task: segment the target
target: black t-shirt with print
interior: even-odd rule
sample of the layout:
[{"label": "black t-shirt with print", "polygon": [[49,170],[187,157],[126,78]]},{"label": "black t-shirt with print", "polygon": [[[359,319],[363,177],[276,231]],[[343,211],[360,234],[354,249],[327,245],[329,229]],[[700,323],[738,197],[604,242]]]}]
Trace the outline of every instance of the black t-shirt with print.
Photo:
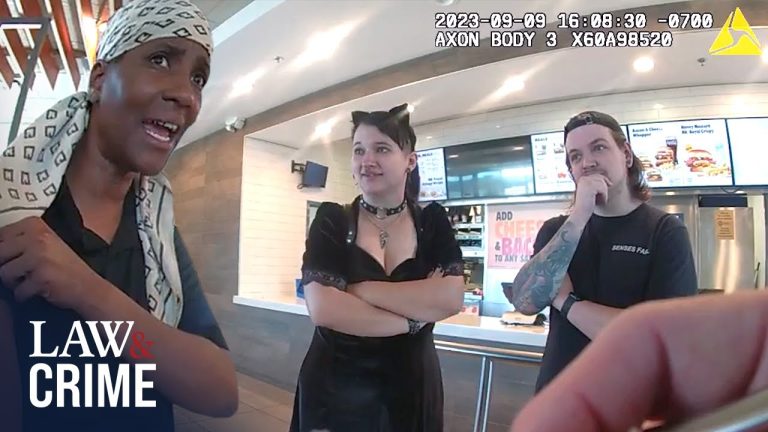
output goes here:
[{"label": "black t-shirt with print", "polygon": [[[690,241],[686,227],[678,218],[646,204],[642,204],[626,216],[614,217],[592,216],[586,226],[568,270],[576,295],[583,299],[614,308],[625,308],[644,301],[693,295],[697,293],[697,281]],[[589,343],[590,339],[568,321],[555,308],[550,308],[550,328],[542,365],[535,390],[540,390],[568,365]],[[552,238],[568,217],[560,216],[546,221],[539,231],[534,246],[534,254],[538,253]]]},{"label": "black t-shirt with print", "polygon": [[[56,381],[57,364],[74,364],[80,373],[78,389],[81,404],[85,403],[86,364],[91,363],[96,371],[99,363],[108,365],[111,372],[111,384],[117,380],[118,367],[128,363],[126,359],[110,357],[101,360],[84,319],[74,311],[57,308],[38,296],[18,304],[9,288],[0,284],[0,301],[8,302],[13,316],[17,355],[21,377],[23,413],[23,427],[25,432],[72,431],[85,432],[120,431],[174,431],[173,405],[157,389],[157,385],[143,392],[144,400],[156,401],[156,408],[134,408],[135,370],[130,368],[129,392],[131,407],[106,408],[86,407],[73,408],[71,393],[66,391],[65,407],[57,407]],[[85,227],[65,182],[61,183],[60,191],[42,218],[60,238],[94,270],[146,310],[148,305],[144,275],[144,255],[137,230],[134,192],[126,194],[121,221],[110,245]],[[174,238],[183,294],[183,311],[178,328],[183,331],[204,337],[223,349],[227,349],[227,345],[216,320],[209,307],[187,249],[177,231]],[[69,347],[70,358],[29,358],[35,348],[33,344],[33,326],[29,321],[45,321],[41,328],[42,340],[41,353],[51,353],[57,346],[59,353],[63,352],[74,321],[80,321],[94,358],[82,358],[83,349],[77,343]],[[37,363],[49,364],[55,376],[45,379],[43,372],[38,373],[37,399],[45,398],[45,391],[51,391],[51,406],[37,409],[30,401],[30,370]],[[94,407],[98,402],[98,373],[91,374]],[[129,336],[124,349],[129,350],[134,344]],[[145,381],[153,382],[151,375],[143,377]],[[151,335],[146,335],[146,340],[152,340]]]}]

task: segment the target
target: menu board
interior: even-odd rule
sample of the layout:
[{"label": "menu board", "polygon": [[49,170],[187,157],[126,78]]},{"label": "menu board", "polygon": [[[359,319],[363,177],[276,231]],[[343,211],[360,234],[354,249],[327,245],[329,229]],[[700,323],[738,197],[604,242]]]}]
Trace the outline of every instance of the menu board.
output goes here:
[{"label": "menu board", "polygon": [[535,179],[535,192],[540,194],[544,193],[565,192],[571,192],[575,190],[575,186],[566,165],[565,157],[564,138],[564,131],[533,135],[531,137],[531,143],[533,155],[533,163]]},{"label": "menu board", "polygon": [[434,149],[417,152],[420,181],[420,192],[419,201],[425,201],[447,200],[446,175],[444,153],[443,147]]},{"label": "menu board", "polygon": [[643,164],[649,186],[654,187],[689,187],[728,186],[732,185],[730,157],[725,119],[718,119],[641,124],[628,126],[632,148]]},{"label": "menu board", "polygon": [[743,119],[727,119],[731,147],[735,184],[739,186],[762,185],[768,185],[768,171],[765,167],[765,162],[768,157],[768,118],[747,118]]}]

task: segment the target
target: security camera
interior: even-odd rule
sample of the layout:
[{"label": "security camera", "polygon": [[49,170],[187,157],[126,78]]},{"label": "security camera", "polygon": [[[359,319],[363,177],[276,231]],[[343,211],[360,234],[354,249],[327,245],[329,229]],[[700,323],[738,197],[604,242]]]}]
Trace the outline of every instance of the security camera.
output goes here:
[{"label": "security camera", "polygon": [[225,129],[230,132],[235,132],[243,128],[245,124],[245,119],[237,117],[231,117],[225,121]]}]

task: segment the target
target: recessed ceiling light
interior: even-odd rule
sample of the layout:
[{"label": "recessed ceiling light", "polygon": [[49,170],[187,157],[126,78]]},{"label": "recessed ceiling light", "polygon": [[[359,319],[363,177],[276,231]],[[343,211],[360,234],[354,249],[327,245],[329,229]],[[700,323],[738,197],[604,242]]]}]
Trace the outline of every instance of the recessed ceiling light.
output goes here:
[{"label": "recessed ceiling light", "polygon": [[524,147],[522,146],[516,146],[512,147],[512,150],[515,151],[519,151],[524,149]]},{"label": "recessed ceiling light", "polygon": [[763,49],[762,55],[761,57],[763,62],[767,64],[768,64],[768,47],[767,47]]},{"label": "recessed ceiling light", "polygon": [[447,157],[449,158],[457,158],[460,156],[457,154],[452,154]]},{"label": "recessed ceiling light", "polygon": [[328,120],[317,125],[315,129],[313,134],[312,139],[324,138],[328,136],[331,132],[337,120],[336,117]]},{"label": "recessed ceiling light", "polygon": [[634,62],[633,66],[636,72],[643,73],[648,72],[654,69],[655,64],[652,58],[645,56],[637,58]]},{"label": "recessed ceiling light", "polygon": [[495,128],[500,128],[501,126],[500,125],[496,125]]},{"label": "recessed ceiling light", "polygon": [[665,108],[664,107],[664,105],[660,104],[656,104],[652,107],[657,110]]},{"label": "recessed ceiling light", "polygon": [[407,111],[410,113],[413,113],[415,109],[415,107],[414,105],[409,103],[407,107]]},{"label": "recessed ceiling light", "polygon": [[433,138],[432,136],[426,136],[426,139],[429,140]]}]

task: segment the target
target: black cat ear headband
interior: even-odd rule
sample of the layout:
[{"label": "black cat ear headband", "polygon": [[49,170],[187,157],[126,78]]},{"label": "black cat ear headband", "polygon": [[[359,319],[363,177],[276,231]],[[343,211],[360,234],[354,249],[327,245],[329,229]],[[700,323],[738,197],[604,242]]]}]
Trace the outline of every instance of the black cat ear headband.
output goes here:
[{"label": "black cat ear headband", "polygon": [[[388,112],[389,115],[394,118],[399,122],[409,125],[410,118],[410,114],[408,110],[408,105],[409,104],[405,103],[390,109]],[[352,111],[352,120],[355,125],[359,124],[366,118],[376,112],[356,111]]]}]

